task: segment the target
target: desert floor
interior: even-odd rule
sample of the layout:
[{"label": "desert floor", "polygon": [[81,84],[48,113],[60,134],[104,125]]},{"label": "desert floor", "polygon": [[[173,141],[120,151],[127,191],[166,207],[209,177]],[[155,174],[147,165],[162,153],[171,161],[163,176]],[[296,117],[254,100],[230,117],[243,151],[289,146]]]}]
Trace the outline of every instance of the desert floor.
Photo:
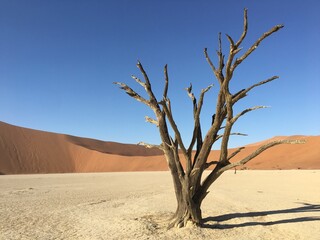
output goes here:
[{"label": "desert floor", "polygon": [[191,226],[183,229],[176,229],[166,230],[166,222],[175,209],[176,205],[171,178],[168,172],[97,173],[83,174],[14,175],[0,176],[0,239],[151,239],[242,239],[246,240],[255,239],[297,239],[320,240],[320,170],[252,171],[227,172],[211,186],[211,191],[203,204],[203,216],[205,220],[205,228],[199,229]]}]

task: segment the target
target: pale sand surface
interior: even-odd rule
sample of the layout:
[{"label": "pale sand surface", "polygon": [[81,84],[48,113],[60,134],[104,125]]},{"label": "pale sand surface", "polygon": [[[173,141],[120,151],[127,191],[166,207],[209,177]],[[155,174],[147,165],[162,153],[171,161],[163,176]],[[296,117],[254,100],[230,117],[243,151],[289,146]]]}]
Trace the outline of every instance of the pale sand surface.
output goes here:
[{"label": "pale sand surface", "polygon": [[226,172],[211,188],[211,192],[203,203],[203,215],[207,220],[206,224],[207,228],[201,229],[190,227],[183,229],[176,229],[166,230],[165,222],[168,217],[175,209],[176,205],[170,176],[168,172],[99,173],[32,175],[10,175],[0,176],[0,239],[8,240],[13,239],[231,239],[243,240],[272,239],[297,239],[320,240],[320,170],[285,170],[279,171],[271,171],[239,171],[235,175],[233,171]]}]

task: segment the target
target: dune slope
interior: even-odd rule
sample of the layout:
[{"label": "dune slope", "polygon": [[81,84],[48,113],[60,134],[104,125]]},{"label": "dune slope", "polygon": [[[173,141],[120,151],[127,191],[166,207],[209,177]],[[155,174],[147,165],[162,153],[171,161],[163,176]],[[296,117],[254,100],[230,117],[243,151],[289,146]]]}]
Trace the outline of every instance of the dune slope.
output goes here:
[{"label": "dune slope", "polygon": [[[106,142],[97,140],[35,130],[14,126],[0,121],[0,174],[58,173],[73,172],[102,172],[125,171],[151,171],[166,170],[167,168],[164,157],[159,149],[147,149],[141,146],[111,142]],[[320,169],[320,136],[292,136],[291,138],[298,139],[302,138],[306,140],[306,144],[298,145],[280,145],[268,150],[249,163],[246,167],[250,169]],[[256,149],[262,144],[273,139],[270,139],[266,141],[249,145],[233,160],[239,160],[247,155]],[[219,151],[212,151],[209,160],[215,160]],[[274,139],[285,139],[289,137],[277,137]],[[230,152],[236,150],[230,148]]]},{"label": "dune slope", "polygon": [[96,140],[29,129],[15,126],[0,122],[0,174],[7,174],[52,173],[80,172],[126,171],[151,170],[165,170],[166,166],[161,151],[157,149],[147,149],[141,146],[130,144],[125,144],[110,142],[105,142]]}]

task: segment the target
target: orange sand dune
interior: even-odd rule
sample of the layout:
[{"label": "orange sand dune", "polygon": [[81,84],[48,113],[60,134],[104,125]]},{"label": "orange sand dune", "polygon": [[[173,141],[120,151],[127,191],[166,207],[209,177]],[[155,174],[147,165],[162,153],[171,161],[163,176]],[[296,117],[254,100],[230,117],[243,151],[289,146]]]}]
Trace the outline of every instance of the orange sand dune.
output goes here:
[{"label": "orange sand dune", "polygon": [[166,170],[166,163],[163,159],[162,152],[157,149],[146,149],[146,147],[129,144],[123,144],[111,142],[106,142],[90,139],[35,130],[13,126],[0,121],[0,174],[41,173],[55,173],[78,172],[93,172],[116,171],[162,170]]},{"label": "orange sand dune", "polygon": [[[231,162],[239,161],[253,152],[260,146],[269,142],[280,140],[288,139],[301,139],[306,140],[306,144],[283,144],[275,146],[265,151],[255,158],[243,166],[239,167],[239,169],[258,169],[262,170],[279,169],[320,169],[320,136],[304,136],[299,135],[295,136],[278,136],[258,143],[247,145]],[[213,160],[215,160],[214,156],[217,156],[218,151],[212,151],[211,155]],[[231,153],[237,149],[229,149],[230,153]]]},{"label": "orange sand dune", "polygon": [[[157,149],[147,149],[141,146],[130,144],[123,144],[112,142],[105,142],[97,140],[35,130],[13,126],[6,123],[0,122],[0,174],[54,173],[75,172],[138,171],[148,171],[167,170],[166,162],[161,152]],[[268,150],[246,165],[248,169],[320,169],[320,136],[295,136],[293,138],[302,138],[307,140],[307,144],[297,145],[280,145]],[[234,160],[238,160],[248,154],[266,141],[260,143],[248,145]],[[213,150],[209,160],[214,160],[218,152]],[[276,139],[284,139],[288,137],[276,137]],[[230,152],[235,150],[231,149]]]}]

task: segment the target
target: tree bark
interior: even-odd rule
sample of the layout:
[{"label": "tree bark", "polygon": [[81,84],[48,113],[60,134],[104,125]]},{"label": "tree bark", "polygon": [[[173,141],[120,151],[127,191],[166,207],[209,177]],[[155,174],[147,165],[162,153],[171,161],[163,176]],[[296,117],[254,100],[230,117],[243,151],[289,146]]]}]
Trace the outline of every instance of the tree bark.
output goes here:
[{"label": "tree bark", "polygon": [[202,222],[201,202],[203,202],[197,198],[193,197],[196,196],[191,193],[195,192],[193,190],[194,184],[190,183],[190,179],[186,179],[182,185],[182,187],[181,191],[176,192],[177,202],[177,209],[170,222],[168,228],[177,227],[181,228],[186,226],[189,224],[197,226],[201,226]]}]

